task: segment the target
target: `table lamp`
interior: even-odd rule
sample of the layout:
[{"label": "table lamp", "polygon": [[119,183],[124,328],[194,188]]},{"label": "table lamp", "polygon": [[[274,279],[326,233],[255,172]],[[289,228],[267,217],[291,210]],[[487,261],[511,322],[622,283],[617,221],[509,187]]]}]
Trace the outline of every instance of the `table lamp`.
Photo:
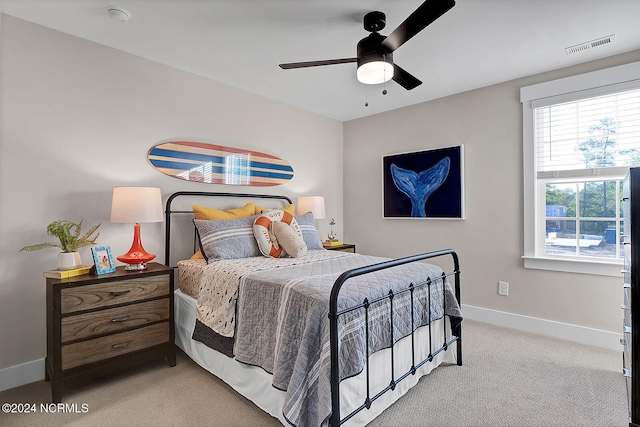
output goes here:
[{"label": "table lamp", "polygon": [[322,219],[326,218],[325,213],[325,205],[323,196],[300,196],[298,199],[298,214],[304,214],[308,212],[312,212],[313,218],[316,219]]},{"label": "table lamp", "polygon": [[154,259],[156,256],[145,251],[142,245],[140,235],[140,223],[145,222],[163,222],[162,200],[160,188],[148,187],[114,187],[113,194],[111,216],[111,222],[130,222],[135,223],[133,242],[129,251],[125,254],[117,257],[118,260],[126,264],[125,270],[142,270],[146,269],[146,263]]}]

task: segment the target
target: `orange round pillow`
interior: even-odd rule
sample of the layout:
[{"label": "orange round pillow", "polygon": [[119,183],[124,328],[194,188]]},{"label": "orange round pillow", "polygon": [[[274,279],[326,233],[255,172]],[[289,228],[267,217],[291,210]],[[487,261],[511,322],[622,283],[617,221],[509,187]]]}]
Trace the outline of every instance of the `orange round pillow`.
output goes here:
[{"label": "orange round pillow", "polygon": [[302,238],[302,233],[295,218],[291,214],[280,209],[274,209],[266,212],[257,217],[253,226],[253,232],[259,247],[261,253],[265,256],[276,258],[280,257],[283,253],[283,248],[278,243],[273,232],[272,222],[282,222],[287,224],[292,227],[297,234]]}]

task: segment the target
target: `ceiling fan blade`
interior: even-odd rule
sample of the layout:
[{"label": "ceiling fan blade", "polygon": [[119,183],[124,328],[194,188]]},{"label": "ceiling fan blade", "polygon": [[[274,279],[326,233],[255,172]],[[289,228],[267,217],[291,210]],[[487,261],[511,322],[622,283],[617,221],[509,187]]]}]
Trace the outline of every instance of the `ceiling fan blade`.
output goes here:
[{"label": "ceiling fan blade", "polygon": [[387,50],[382,53],[391,53],[445,13],[455,5],[455,0],[427,0],[421,5],[381,43],[381,47]]},{"label": "ceiling fan blade", "polygon": [[422,84],[422,82],[412,75],[394,63],[394,73],[393,80],[400,85],[406,89],[411,90],[418,86]]},{"label": "ceiling fan blade", "polygon": [[342,59],[324,60],[318,61],[314,61],[302,62],[279,64],[282,69],[292,69],[310,67],[330,65],[348,63],[357,62],[357,58],[346,58]]}]

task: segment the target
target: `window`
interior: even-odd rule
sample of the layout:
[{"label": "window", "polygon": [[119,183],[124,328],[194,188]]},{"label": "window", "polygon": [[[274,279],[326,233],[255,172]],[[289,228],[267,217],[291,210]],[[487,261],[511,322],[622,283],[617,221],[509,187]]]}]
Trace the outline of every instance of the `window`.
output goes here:
[{"label": "window", "polygon": [[625,70],[637,79],[640,62],[521,89],[523,120],[525,204],[525,267],[610,275],[619,275],[623,257],[620,239],[622,224],[621,202],[621,184],[630,166],[640,166],[640,80],[626,77]]}]

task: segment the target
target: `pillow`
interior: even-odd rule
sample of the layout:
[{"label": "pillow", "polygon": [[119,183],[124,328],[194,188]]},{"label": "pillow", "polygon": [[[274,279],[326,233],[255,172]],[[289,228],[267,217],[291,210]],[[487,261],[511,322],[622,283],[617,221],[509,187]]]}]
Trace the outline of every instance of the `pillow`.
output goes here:
[{"label": "pillow", "polygon": [[254,238],[252,227],[256,216],[252,216],[244,218],[229,220],[203,220],[193,219],[204,257],[209,263],[218,259],[236,259],[256,256],[260,256],[261,254]]},{"label": "pillow", "polygon": [[[285,207],[280,209],[285,211],[292,215],[292,216],[295,215],[295,208],[294,204],[289,204],[289,205]],[[265,208],[261,207],[257,205],[255,205],[255,210],[254,214],[257,215],[264,213],[273,209]]]},{"label": "pillow", "polygon": [[282,222],[293,228],[293,229],[299,236],[303,235],[293,215],[280,209],[275,209],[266,212],[256,217],[253,226],[253,233],[257,242],[260,252],[265,256],[276,258],[286,255],[283,251],[283,249],[279,244],[273,232],[272,225],[273,222]]},{"label": "pillow", "polygon": [[303,215],[299,215],[294,217],[302,233],[303,240],[307,246],[308,250],[319,250],[324,249],[322,242],[315,226],[313,216],[311,212],[309,212]]},{"label": "pillow", "polygon": [[194,205],[192,208],[196,219],[203,220],[227,220],[243,218],[255,215],[255,204],[251,202],[241,207],[227,210],[223,210]]},{"label": "pillow", "polygon": [[[239,208],[226,210],[222,210],[195,205],[192,208],[196,219],[203,220],[228,220],[242,218],[254,215],[255,208],[255,203],[251,202]],[[198,250],[190,259],[202,259],[203,257],[201,250]]]},{"label": "pillow", "polygon": [[278,243],[290,257],[300,257],[305,255],[307,251],[307,247],[301,235],[296,232],[294,228],[281,221],[274,221],[272,224],[273,233],[275,236]]}]

